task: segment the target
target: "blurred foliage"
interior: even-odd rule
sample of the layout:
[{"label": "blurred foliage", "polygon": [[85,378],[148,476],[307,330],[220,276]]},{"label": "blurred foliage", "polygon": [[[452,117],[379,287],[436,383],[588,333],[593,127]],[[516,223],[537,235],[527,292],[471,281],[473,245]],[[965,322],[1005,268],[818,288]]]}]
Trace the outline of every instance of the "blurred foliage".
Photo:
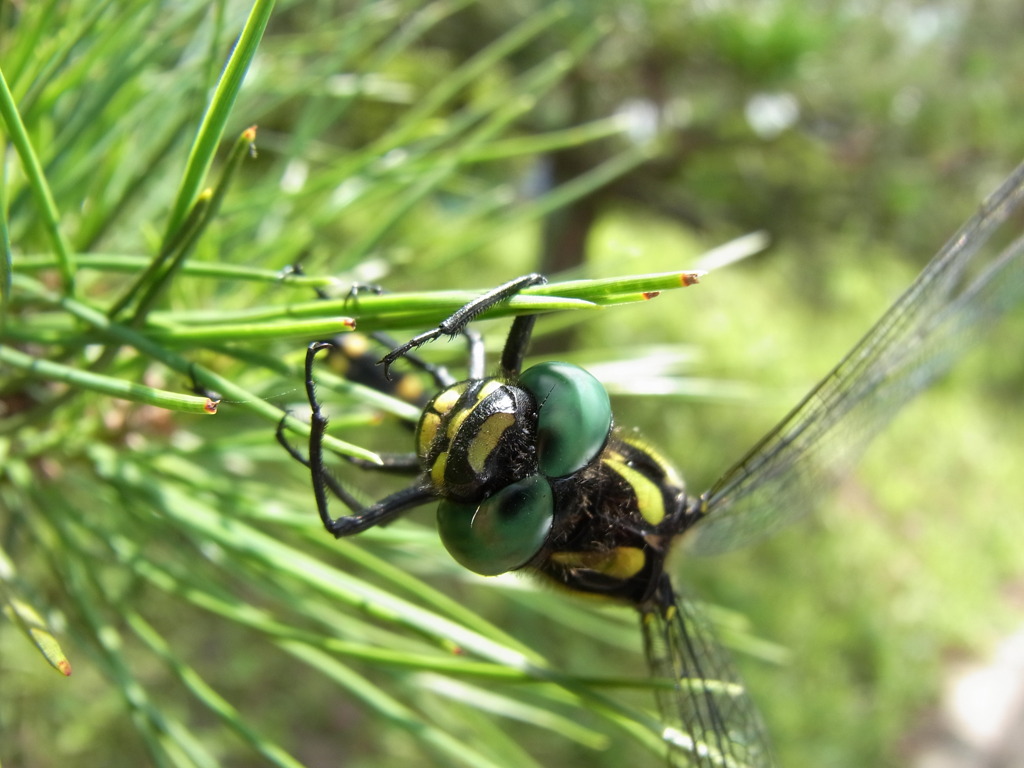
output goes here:
[{"label": "blurred foliage", "polygon": [[[446,558],[425,516],[339,543],[320,532],[306,478],[272,440],[281,407],[303,416],[298,363],[314,322],[358,312],[360,322],[400,329],[424,322],[344,302],[351,281],[383,282],[390,290],[481,289],[532,269],[591,277],[692,267],[701,251],[755,228],[770,232],[771,252],[713,275],[700,287],[638,307],[554,316],[540,323],[541,343],[582,361],[650,363],[670,347],[686,368],[669,372],[674,396],[647,395],[634,373],[619,384],[617,421],[640,426],[702,489],[835,361],[1022,154],[1021,7],[1015,2],[583,2],[278,2],[109,2],[0,4],[0,70],[11,94],[4,115],[2,347],[98,377],[67,381],[3,363],[0,369],[0,598],[41,627],[49,661],[69,655],[73,677],[53,675],[18,623],[0,623],[0,761],[12,765],[498,765],[614,765],[657,760],[644,717],[651,691],[590,678],[643,676],[636,629],[627,611],[591,609],[522,581],[471,579]],[[1012,626],[1021,576],[1018,473],[1021,371],[1019,318],[920,406],[912,409],[840,493],[840,508],[751,551],[680,567],[702,595],[750,619],[720,611],[728,643],[775,660],[749,630],[789,650],[785,666],[740,658],[787,766],[907,765],[922,711],[936,700],[947,656],[974,653]],[[403,446],[404,429],[378,416],[379,398],[327,381],[335,437],[374,449]],[[166,408],[198,382],[226,398],[213,419],[110,398],[100,386],[137,385]],[[756,386],[758,398],[738,400],[723,380]],[[259,125],[255,157],[245,157],[248,125]],[[435,299],[422,311],[440,318],[454,300]],[[368,497],[382,496],[379,477],[359,484]],[[430,350],[457,363],[457,348]],[[317,304],[313,287],[338,298]],[[297,263],[306,276],[279,277]]]}]

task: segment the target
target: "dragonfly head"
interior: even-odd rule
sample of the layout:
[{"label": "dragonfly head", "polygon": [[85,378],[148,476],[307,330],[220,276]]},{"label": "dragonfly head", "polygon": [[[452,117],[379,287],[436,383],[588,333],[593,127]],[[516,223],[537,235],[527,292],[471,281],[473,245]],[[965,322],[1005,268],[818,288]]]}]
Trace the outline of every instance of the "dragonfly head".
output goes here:
[{"label": "dragonfly head", "polygon": [[596,461],[609,437],[612,419],[609,397],[601,384],[588,372],[572,364],[552,362],[532,366],[514,381],[488,379],[463,381],[442,391],[427,404],[417,428],[416,445],[421,464],[440,501],[438,509],[439,533],[447,549],[460,564],[480,574],[494,575],[524,566],[541,551],[549,535],[556,512],[552,482],[569,477]]}]

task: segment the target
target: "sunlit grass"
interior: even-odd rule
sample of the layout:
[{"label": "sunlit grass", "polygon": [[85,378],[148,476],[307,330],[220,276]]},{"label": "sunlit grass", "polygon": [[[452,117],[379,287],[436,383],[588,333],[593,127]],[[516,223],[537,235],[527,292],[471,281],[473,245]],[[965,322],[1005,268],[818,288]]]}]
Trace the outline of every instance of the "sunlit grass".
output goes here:
[{"label": "sunlit grass", "polygon": [[[582,604],[517,577],[486,581],[464,573],[442,552],[427,512],[353,540],[333,541],[319,529],[305,472],[274,443],[273,430],[287,409],[289,434],[299,446],[308,430],[300,366],[305,342],[357,325],[401,331],[431,325],[478,291],[533,268],[542,217],[643,165],[660,146],[627,141],[619,118],[537,132],[520,125],[611,30],[605,19],[564,27],[570,4],[552,3],[460,61],[423,42],[471,1],[365,3],[342,15],[321,4],[218,3],[22,3],[0,50],[5,149],[3,299],[0,332],[4,419],[0,424],[1,599],[31,608],[73,663],[69,680],[49,670],[59,652],[32,644],[22,624],[0,623],[0,733],[0,761],[19,764],[188,765],[250,764],[627,765],[661,760],[634,616],[625,609]],[[1013,329],[895,424],[829,512],[750,552],[679,566],[682,577],[713,602],[788,765],[897,765],[899,738],[941,681],[943,653],[981,647],[1012,622],[1006,591],[1019,577],[1015,434],[1019,434]],[[573,359],[645,372],[645,349],[687,350],[662,376],[668,394],[657,398],[623,376],[616,419],[639,427],[678,463],[697,491],[707,485],[828,369],[914,275],[883,253],[863,254],[857,233],[829,233],[827,266],[810,270],[788,246],[711,275],[687,291],[668,291],[704,250],[740,233],[719,225],[699,237],[632,210],[604,216],[590,243],[587,275],[563,275],[498,309],[491,318],[543,309],[537,336],[574,328]],[[360,456],[407,445],[406,427],[382,414],[381,398],[324,373],[319,383],[333,421],[328,447]],[[537,153],[594,142],[602,158],[570,184],[524,192]],[[566,37],[564,51],[519,65],[533,44],[553,29]],[[339,469],[368,500],[383,495],[385,481]],[[384,282],[392,294],[348,299],[354,281]],[[425,352],[458,366],[462,346],[436,343]],[[215,416],[206,415],[204,388],[222,401]],[[481,326],[497,340],[507,325],[500,320]],[[969,209],[936,232],[936,246]],[[391,404],[387,411],[408,418],[410,406]],[[167,411],[185,403],[196,415]]]}]

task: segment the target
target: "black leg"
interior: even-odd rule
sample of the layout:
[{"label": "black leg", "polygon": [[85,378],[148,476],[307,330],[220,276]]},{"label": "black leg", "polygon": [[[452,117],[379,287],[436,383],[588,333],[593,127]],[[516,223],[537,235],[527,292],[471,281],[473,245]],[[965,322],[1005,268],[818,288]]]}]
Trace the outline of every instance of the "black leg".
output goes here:
[{"label": "black leg", "polygon": [[209,389],[199,383],[196,374],[196,368],[195,363],[189,363],[190,390],[195,394],[204,397],[218,404],[222,401],[222,397],[219,393]]},{"label": "black leg", "polygon": [[502,375],[516,377],[521,371],[524,358],[529,346],[529,342],[537,315],[518,316],[513,322],[502,353],[500,364]]},{"label": "black leg", "polygon": [[467,327],[463,329],[462,334],[466,337],[468,346],[467,378],[472,379],[480,379],[485,377],[485,351],[482,336],[476,331]]},{"label": "black leg", "polygon": [[[412,367],[425,373],[430,376],[438,390],[447,388],[457,381],[445,367],[431,363],[412,353],[408,353],[403,357]],[[387,334],[380,332],[375,332],[368,335],[383,347],[389,350],[399,346],[399,342]],[[465,334],[470,341],[471,364],[474,341],[482,346],[482,340],[478,333],[466,329]]]},{"label": "black leg", "polygon": [[[284,440],[281,426],[278,431],[279,441],[292,456],[309,468],[318,511],[325,528],[336,537],[352,535],[393,520],[406,510],[424,503],[437,496],[431,487],[418,484],[397,492],[368,507],[362,508],[352,495],[331,477],[324,464],[323,441],[327,426],[327,419],[316,396],[313,369],[317,353],[333,346],[330,342],[319,341],[311,343],[307,350],[304,370],[306,391],[311,410],[310,434],[307,460]],[[328,491],[332,493],[352,510],[355,514],[333,518],[330,513]],[[401,463],[401,469],[409,469],[410,465],[396,460],[396,466]]]},{"label": "black leg", "polygon": [[388,524],[405,512],[437,498],[432,488],[417,485],[396,492],[368,507],[363,508],[356,514],[332,518],[327,508],[327,498],[322,486],[318,494],[316,485],[313,490],[317,495],[318,510],[326,530],[337,538],[358,534],[375,526]]},{"label": "black leg", "polygon": [[[305,250],[293,264],[285,266],[279,273],[279,279],[283,282],[287,282],[290,277],[297,276],[304,276],[305,273],[301,263],[310,253]],[[325,300],[331,297],[319,287],[315,286],[313,288],[319,299]]]},{"label": "black leg", "polygon": [[[328,486],[329,490],[353,512],[357,512],[362,509],[362,504],[353,496],[325,469],[320,476],[321,480]],[[287,415],[279,422],[275,435],[277,440],[290,456],[312,472],[312,468],[308,459],[289,443],[284,433],[284,427]]]},{"label": "black leg", "polygon": [[[424,372],[430,376],[439,390],[450,386],[457,382],[445,367],[430,363],[416,355],[409,353],[403,356],[413,367]],[[469,349],[470,369],[478,357],[481,372],[478,376],[470,373],[469,378],[482,377],[483,359],[482,338],[474,331],[466,328],[461,331],[469,340]],[[374,284],[353,283],[346,298],[346,305],[349,301],[358,302],[359,294],[366,293],[380,295],[385,291],[381,286]],[[394,338],[382,332],[375,332],[368,335],[389,351],[401,345]],[[390,374],[387,366],[384,370],[385,379],[390,381]]]},{"label": "black leg", "polygon": [[[426,343],[442,336],[454,336],[463,332],[467,325],[481,313],[501,302],[515,295],[527,287],[545,283],[547,278],[539,274],[529,274],[506,283],[484,294],[463,306],[433,329],[420,334],[402,345],[394,349],[382,358],[381,362],[384,367],[385,375],[389,376],[390,366],[398,359]],[[471,355],[473,350],[471,338]]]}]

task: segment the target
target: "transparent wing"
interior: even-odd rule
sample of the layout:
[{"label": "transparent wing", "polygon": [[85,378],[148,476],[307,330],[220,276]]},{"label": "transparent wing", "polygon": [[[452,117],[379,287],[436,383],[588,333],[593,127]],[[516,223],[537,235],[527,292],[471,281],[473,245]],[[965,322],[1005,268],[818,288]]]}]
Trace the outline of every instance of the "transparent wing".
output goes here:
[{"label": "transparent wing", "polygon": [[700,512],[707,516],[696,525],[688,543],[691,553],[710,554],[740,546],[772,532],[810,511],[826,490],[847,471],[873,437],[893,417],[897,410],[945,371],[972,345],[982,326],[1024,299],[1024,238],[1019,237],[992,259],[982,247],[1024,201],[1024,164],[1017,169],[933,259],[903,295],[825,379],[700,499]]},{"label": "transparent wing", "polygon": [[641,623],[647,659],[653,678],[673,681],[673,687],[655,689],[659,707],[665,726],[663,737],[669,745],[669,765],[690,768],[765,768],[774,765],[764,728],[757,712],[703,615],[692,602],[678,599],[667,577],[663,577],[656,599],[657,603],[641,611]]}]

